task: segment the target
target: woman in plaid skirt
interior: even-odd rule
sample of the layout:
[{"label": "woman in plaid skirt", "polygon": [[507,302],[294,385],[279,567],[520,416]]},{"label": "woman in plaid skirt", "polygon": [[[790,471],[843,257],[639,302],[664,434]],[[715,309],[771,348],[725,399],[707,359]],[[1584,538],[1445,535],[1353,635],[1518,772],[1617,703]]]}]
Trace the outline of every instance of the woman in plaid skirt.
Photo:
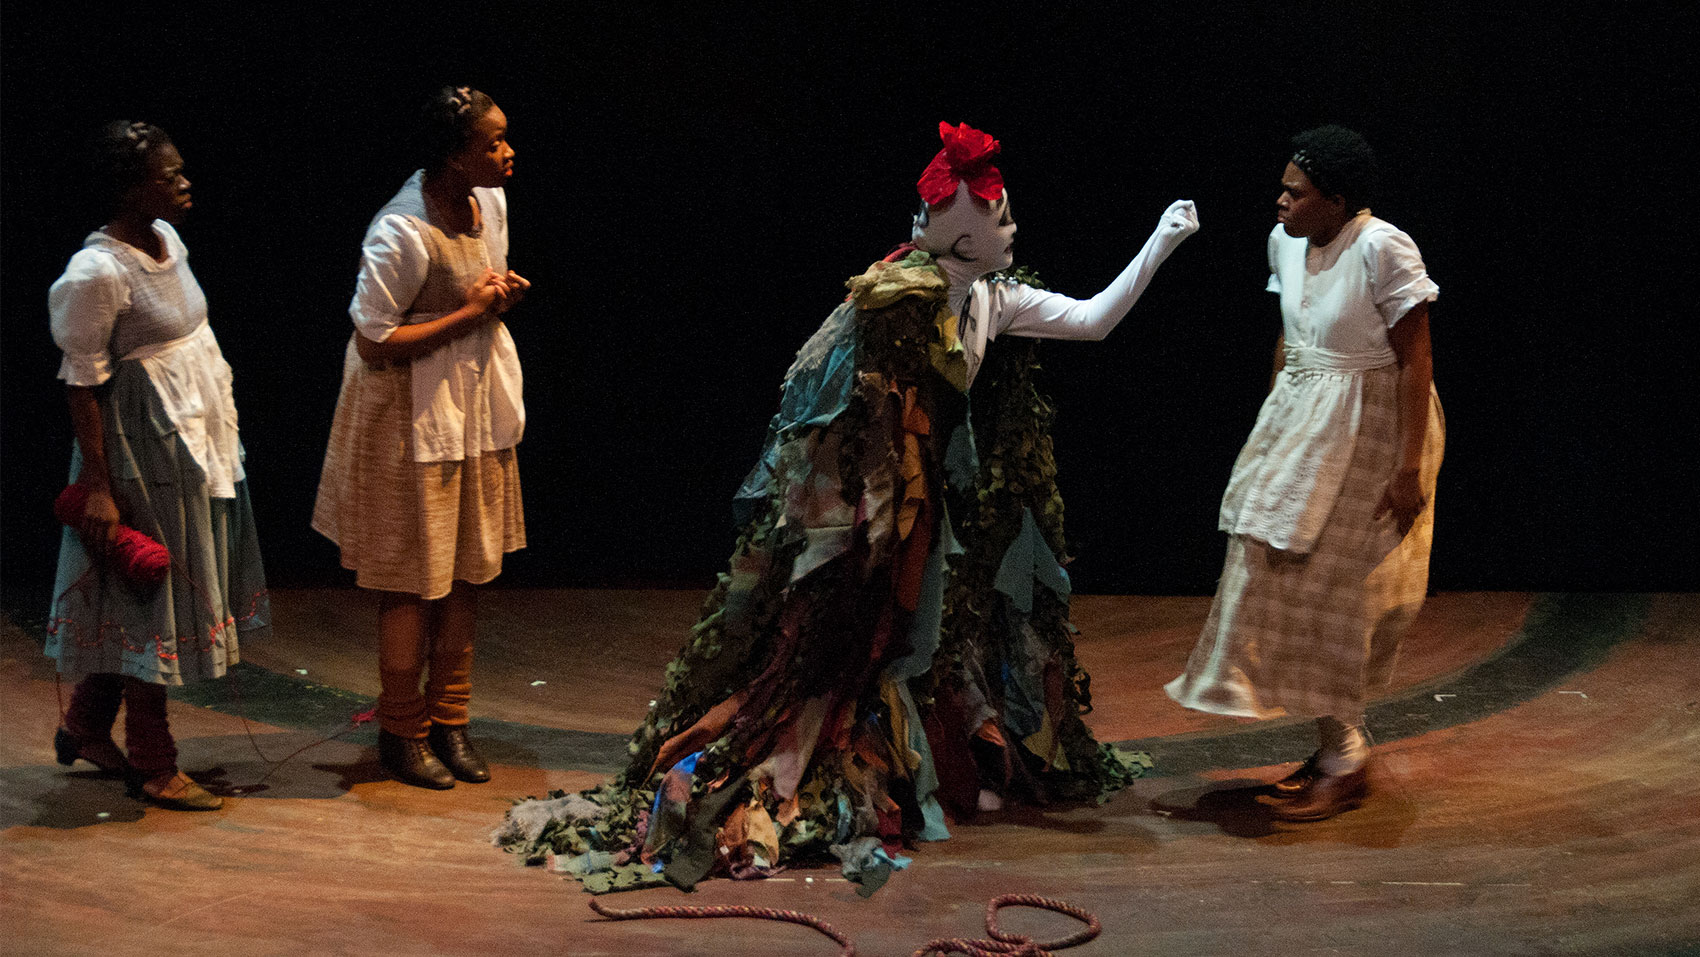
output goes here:
[{"label": "woman in plaid skirt", "polygon": [[1219,527],[1230,536],[1225,566],[1210,614],[1182,675],[1165,686],[1171,698],[1200,711],[1255,718],[1307,716],[1317,718],[1322,745],[1300,769],[1275,784],[1275,816],[1285,820],[1321,820],[1359,805],[1368,791],[1365,767],[1370,743],[1363,716],[1367,691],[1386,686],[1400,639],[1426,596],[1435,484],[1444,444],[1444,422],[1432,381],[1428,304],[1439,294],[1411,238],[1367,209],[1378,178],[1375,156],[1360,134],[1332,125],[1294,136],[1268,247],[1271,292],[1279,294],[1283,323],[1273,387],[1235,464],[1222,505]]}]

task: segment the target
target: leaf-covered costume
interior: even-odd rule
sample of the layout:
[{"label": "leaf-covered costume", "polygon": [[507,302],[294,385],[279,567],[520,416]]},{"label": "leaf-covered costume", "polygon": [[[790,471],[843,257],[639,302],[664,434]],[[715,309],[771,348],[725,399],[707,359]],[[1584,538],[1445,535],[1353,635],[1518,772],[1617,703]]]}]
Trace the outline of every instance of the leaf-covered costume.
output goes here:
[{"label": "leaf-covered costume", "polygon": [[982,788],[1025,800],[1097,798],[1124,785],[1139,769],[1096,741],[1079,717],[1090,704],[1088,678],[1074,658],[1055,467],[1048,432],[1052,409],[1033,387],[1035,341],[1007,336],[980,364],[971,431],[966,366],[944,274],[927,253],[914,252],[848,281],[852,293],[805,345],[788,373],[763,454],[736,497],[742,533],[682,652],[666,667],[664,688],[631,742],[629,767],[600,789],[517,805],[496,839],[537,863],[554,853],[595,892],[669,882],[687,889],[709,873],[759,877],[790,861],[834,855],[868,894],[907,861],[898,852],[906,841],[948,838],[945,810],[972,817]]}]

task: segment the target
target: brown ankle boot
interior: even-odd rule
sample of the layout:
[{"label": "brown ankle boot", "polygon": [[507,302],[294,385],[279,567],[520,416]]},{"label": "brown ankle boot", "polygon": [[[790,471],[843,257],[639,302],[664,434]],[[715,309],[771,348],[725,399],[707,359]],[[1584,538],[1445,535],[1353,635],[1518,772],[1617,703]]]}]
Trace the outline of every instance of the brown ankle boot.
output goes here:
[{"label": "brown ankle boot", "polygon": [[454,788],[455,778],[432,751],[426,740],[405,738],[380,730],[378,740],[380,764],[396,780],[418,787],[440,790]]},{"label": "brown ankle boot", "polygon": [[489,781],[490,775],[487,765],[474,747],[469,737],[467,727],[463,725],[447,725],[432,723],[427,739],[431,749],[453,776],[459,780],[471,783],[483,783]]},{"label": "brown ankle boot", "polygon": [[1273,816],[1281,821],[1304,822],[1324,820],[1361,805],[1369,790],[1366,765],[1355,771],[1339,775],[1319,774],[1288,800],[1273,805]]},{"label": "brown ankle boot", "polygon": [[63,726],[56,730],[54,741],[56,759],[61,765],[70,766],[80,758],[96,766],[106,777],[127,777],[133,770],[124,755],[109,737],[99,740],[89,740],[80,738]]},{"label": "brown ankle boot", "polygon": [[1320,750],[1309,756],[1298,769],[1272,784],[1273,793],[1281,797],[1292,797],[1302,791],[1321,774],[1318,764],[1321,754]]}]

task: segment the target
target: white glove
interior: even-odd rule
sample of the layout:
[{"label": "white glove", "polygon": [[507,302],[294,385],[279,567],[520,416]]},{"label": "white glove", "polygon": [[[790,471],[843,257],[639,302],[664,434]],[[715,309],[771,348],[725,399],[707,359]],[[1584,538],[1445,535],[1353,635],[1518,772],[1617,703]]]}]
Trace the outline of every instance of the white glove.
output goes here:
[{"label": "white glove", "polygon": [[1097,340],[1104,337],[1119,323],[1146,289],[1161,264],[1183,240],[1199,229],[1194,203],[1188,200],[1173,202],[1164,212],[1158,225],[1138,254],[1111,284],[1089,300],[1076,300],[1054,293],[1025,293],[1021,303],[1006,315],[1000,331],[1041,338]]},{"label": "white glove", "polygon": [[1153,237],[1167,248],[1171,250],[1187,237],[1198,231],[1200,227],[1194,202],[1189,200],[1177,200],[1166,209],[1160,218],[1158,227]]}]

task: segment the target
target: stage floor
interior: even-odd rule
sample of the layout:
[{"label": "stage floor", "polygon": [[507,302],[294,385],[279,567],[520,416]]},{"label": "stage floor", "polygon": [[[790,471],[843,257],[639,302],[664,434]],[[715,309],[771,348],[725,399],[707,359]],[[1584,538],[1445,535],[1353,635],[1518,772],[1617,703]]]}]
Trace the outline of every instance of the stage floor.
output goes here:
[{"label": "stage floor", "polygon": [[[1328,822],[1293,826],[1270,820],[1253,787],[1282,774],[1314,746],[1308,724],[1248,723],[1185,712],[1160,690],[1181,665],[1208,607],[1208,598],[1077,596],[1073,610],[1096,707],[1087,719],[1100,738],[1151,752],[1157,771],[1100,807],[1010,811],[953,827],[952,840],[917,847],[912,866],[865,900],[829,866],[755,882],[707,881],[691,896],[667,889],[607,896],[612,907],[738,903],[803,910],[835,924],[863,955],[909,955],[933,937],[982,937],[985,901],[1002,892],[1058,897],[1098,914],[1105,931],[1073,955],[1434,954],[1677,954],[1700,949],[1700,595],[1551,595],[1452,592],[1431,598],[1405,644],[1396,684],[1369,714],[1379,738],[1368,804]],[[210,815],[164,811],[129,800],[121,784],[55,765],[56,682],[36,636],[7,621],[0,647],[5,734],[0,740],[0,951],[9,954],[834,954],[834,944],[806,928],[747,920],[607,922],[592,914],[578,885],[491,848],[487,837],[514,798],[594,785],[616,765],[703,596],[691,591],[488,590],[483,594],[474,729],[493,765],[494,781],[435,793],[389,782],[377,767],[369,725],[268,770],[272,761],[339,729],[376,694],[373,603],[354,590],[275,592],[275,636],[247,646],[235,680],[182,689],[170,712],[186,769],[209,784],[253,788]],[[1075,930],[1066,917],[1005,911],[1005,927],[1055,939]]]}]

